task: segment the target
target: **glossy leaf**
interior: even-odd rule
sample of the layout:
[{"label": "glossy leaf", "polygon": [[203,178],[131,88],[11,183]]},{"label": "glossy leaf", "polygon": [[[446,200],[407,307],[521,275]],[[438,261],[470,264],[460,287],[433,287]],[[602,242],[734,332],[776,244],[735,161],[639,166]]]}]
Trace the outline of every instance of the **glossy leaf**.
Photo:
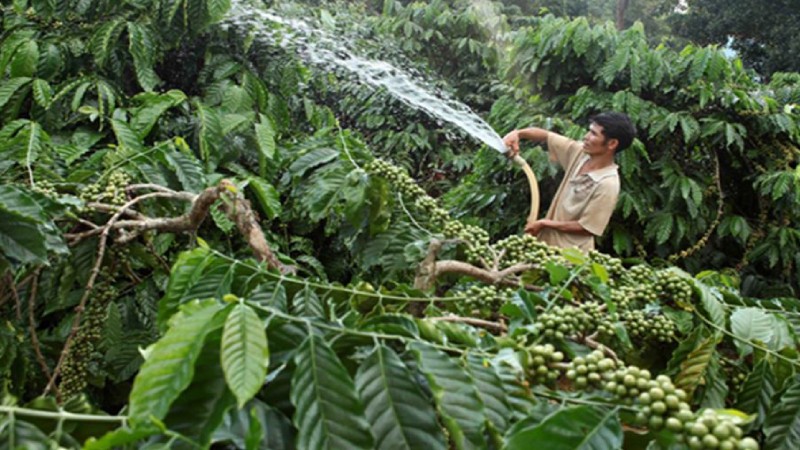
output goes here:
[{"label": "glossy leaf", "polygon": [[773,339],[775,332],[775,324],[772,316],[759,308],[737,308],[731,315],[731,330],[736,339],[734,341],[741,355],[745,356],[751,353],[753,349],[751,343],[756,343],[759,345],[768,345]]},{"label": "glossy leaf", "polygon": [[474,355],[469,355],[466,360],[466,365],[468,372],[475,384],[479,396],[485,407],[487,417],[493,432],[501,436],[505,433],[509,425],[509,418],[511,415],[511,408],[507,400],[507,395],[504,389],[502,380],[495,370],[494,366],[490,360]]},{"label": "glossy leaf", "polygon": [[194,376],[191,383],[172,404],[168,414],[164,420],[165,425],[170,429],[180,433],[203,446],[208,445],[214,432],[221,423],[227,411],[235,405],[236,401],[231,391],[227,388],[224,373],[225,364],[220,364],[221,356],[224,357],[224,348],[221,355],[221,345],[224,338],[223,331],[217,326],[206,338],[202,349],[196,360],[194,367]]},{"label": "glossy leaf", "polygon": [[680,372],[675,376],[674,383],[677,388],[683,389],[690,395],[693,393],[695,388],[704,382],[707,370],[712,357],[715,353],[718,339],[715,335],[699,342],[694,349],[687,356],[680,365]]},{"label": "glossy leaf", "polygon": [[458,449],[479,449],[488,447],[483,435],[485,428],[485,420],[484,407],[477,392],[475,384],[467,372],[445,354],[427,344],[420,342],[414,342],[409,346],[416,359],[420,370],[427,380],[434,397],[441,418],[448,430],[452,444]]},{"label": "glossy leaf", "polygon": [[539,424],[518,430],[507,438],[505,450],[519,450],[535,448],[545,442],[549,450],[567,450],[578,449],[585,450],[592,449],[601,450],[622,448],[623,435],[622,427],[615,409],[587,406],[576,406],[561,409],[547,417]]},{"label": "glossy leaf", "polygon": [[764,424],[764,434],[766,435],[765,450],[782,449],[791,449],[800,448],[800,379],[796,376],[789,386],[782,394],[773,407]]},{"label": "glossy leaf", "polygon": [[255,395],[264,383],[269,362],[269,354],[265,326],[253,309],[245,304],[241,303],[236,305],[228,316],[226,320],[222,337],[222,348],[221,355],[222,367],[228,386],[235,395],[240,408]]},{"label": "glossy leaf", "polygon": [[365,405],[366,418],[370,424],[378,449],[447,449],[444,437],[437,423],[435,412],[428,398],[426,398],[413,376],[393,350],[384,346],[377,346],[361,364],[355,378],[356,388]]},{"label": "glossy leaf", "polygon": [[747,376],[739,391],[736,400],[736,409],[743,411],[743,412],[756,415],[756,422],[755,426],[760,426],[768,415],[773,406],[772,401],[773,396],[776,390],[775,381],[775,377],[768,361],[762,359]]},{"label": "glossy leaf", "polygon": [[280,195],[276,188],[271,184],[259,177],[252,176],[248,178],[248,186],[255,194],[261,208],[269,219],[275,219],[281,214],[282,208],[280,199]]},{"label": "glossy leaf", "polygon": [[298,430],[297,448],[331,449],[370,449],[375,444],[364,415],[364,408],[358,397],[353,382],[337,356],[319,336],[311,334],[297,351],[294,361],[296,366],[292,377],[291,400],[296,409],[293,421]]},{"label": "glossy leaf", "polygon": [[134,381],[129,400],[129,420],[134,427],[148,425],[151,417],[159,420],[165,417],[171,404],[190,384],[194,376],[194,364],[202,349],[206,335],[213,330],[210,326],[215,314],[222,308],[215,299],[187,303],[171,321],[170,327],[164,336],[154,344]]}]

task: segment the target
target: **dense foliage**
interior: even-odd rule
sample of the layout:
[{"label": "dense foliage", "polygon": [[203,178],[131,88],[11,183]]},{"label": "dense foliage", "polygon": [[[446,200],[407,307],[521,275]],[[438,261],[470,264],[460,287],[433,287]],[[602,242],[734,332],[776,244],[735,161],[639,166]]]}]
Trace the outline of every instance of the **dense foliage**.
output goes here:
[{"label": "dense foliage", "polygon": [[[767,84],[714,47],[688,46],[679,51],[650,46],[640,24],[619,33],[612,23],[532,15],[515,5],[459,1],[272,4],[275,16],[303,20],[318,32],[302,33],[295,23],[266,15],[264,6],[217,0],[58,1],[18,0],[3,6],[0,42],[0,383],[0,446],[11,448],[207,447],[213,444],[235,448],[533,448],[546,441],[548,448],[797,448],[800,431],[800,358],[798,354],[800,254],[800,110],[800,75],[776,73]],[[527,183],[505,158],[456,129],[363,84],[340,67],[315,65],[312,55],[327,32],[359,50],[433,79],[426,87],[464,100],[502,132],[534,123],[579,137],[590,115],[605,108],[628,112],[640,130],[637,142],[620,156],[624,193],[601,250],[588,255],[548,247],[519,231],[527,214]],[[546,205],[558,176],[539,148],[523,151],[541,180]]]},{"label": "dense foliage", "polygon": [[675,33],[704,45],[715,44],[721,46],[729,45],[738,52],[747,65],[755,69],[764,76],[768,77],[777,72],[795,72],[800,70],[798,59],[800,52],[800,46],[795,38],[795,31],[800,24],[800,13],[795,2],[784,0],[780,1],[764,2],[749,0],[726,1],[712,0],[691,0],[686,14],[673,15],[670,19]]}]

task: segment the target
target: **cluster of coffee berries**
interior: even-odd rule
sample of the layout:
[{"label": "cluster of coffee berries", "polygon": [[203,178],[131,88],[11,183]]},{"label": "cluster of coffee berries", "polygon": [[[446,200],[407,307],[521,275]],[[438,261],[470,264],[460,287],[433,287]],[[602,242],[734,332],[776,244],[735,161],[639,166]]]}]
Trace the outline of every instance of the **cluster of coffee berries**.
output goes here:
[{"label": "cluster of coffee berries", "polygon": [[48,180],[35,181],[36,183],[30,187],[33,191],[43,195],[49,198],[57,198],[58,194],[56,190],[55,185]]},{"label": "cluster of coffee berries", "polygon": [[466,246],[465,252],[468,260],[475,262],[483,260],[486,261],[493,261],[493,254],[491,248],[489,248],[489,234],[483,229],[477,226],[466,224],[456,220],[450,220],[445,223],[443,229],[443,233],[447,239],[457,239],[464,242]]},{"label": "cluster of coffee berries", "polygon": [[512,235],[495,243],[494,248],[497,253],[502,255],[502,261],[505,266],[509,266],[521,263],[536,263],[543,264],[550,258],[558,254],[558,249],[550,246],[533,236],[525,234],[526,235]]},{"label": "cluster of coffee berries", "polygon": [[675,323],[670,319],[662,314],[647,314],[642,310],[629,310],[622,313],[622,318],[625,323],[626,330],[631,337],[646,340],[652,340],[664,343],[673,341],[675,339],[676,329]]},{"label": "cluster of coffee berries", "polygon": [[671,431],[679,431],[678,423],[684,423],[693,416],[690,406],[687,402],[688,396],[684,390],[675,388],[670,378],[665,375],[659,375],[653,380],[648,381],[646,387],[642,389],[637,399],[638,404],[642,407],[640,411],[636,416],[636,422],[640,425],[645,425],[654,430],[659,430],[665,427]]},{"label": "cluster of coffee berries", "polygon": [[684,441],[689,448],[694,450],[709,449],[732,450],[758,450],[759,446],[756,440],[750,437],[744,437],[741,429],[729,419],[719,415],[712,409],[706,409],[696,416],[684,417],[688,420],[673,423],[670,430],[676,432],[683,431],[678,440]]},{"label": "cluster of coffee berries", "polygon": [[531,379],[537,384],[545,384],[554,382],[560,375],[560,371],[556,368],[550,366],[554,363],[560,363],[564,358],[564,354],[556,350],[554,346],[550,344],[534,345],[527,349],[528,355],[528,372]]},{"label": "cluster of coffee berries", "polygon": [[602,388],[624,403],[630,405],[639,397],[642,392],[646,392],[652,382],[650,372],[645,369],[640,369],[634,366],[630,366],[626,367],[620,366],[615,371],[605,374],[605,383]]},{"label": "cluster of coffee berries", "polygon": [[610,291],[610,299],[616,306],[619,310],[625,310],[634,306],[637,290],[629,286],[622,286]]},{"label": "cluster of coffee berries", "polygon": [[606,254],[593,250],[588,253],[590,261],[602,265],[608,273],[610,283],[614,284],[615,280],[620,279],[625,272],[625,269],[621,259],[612,257]]},{"label": "cluster of coffee berries", "polygon": [[513,289],[507,288],[499,289],[495,286],[491,285],[474,285],[469,287],[466,291],[459,295],[465,299],[460,309],[474,315],[476,314],[481,315],[485,312],[497,311],[513,293]]},{"label": "cluster of coffee berries", "polygon": [[101,338],[101,332],[104,325],[108,304],[117,294],[115,289],[104,282],[94,287],[79,328],[64,363],[59,385],[60,393],[64,399],[68,399],[84,391],[87,385],[87,374],[89,370],[89,365],[101,356],[95,353]]},{"label": "cluster of coffee berries", "polygon": [[541,334],[547,338],[563,339],[563,338],[592,333],[597,329],[596,317],[591,313],[592,307],[565,305],[563,306],[555,306],[551,310],[540,315],[536,324],[539,328]]},{"label": "cluster of coffee berries", "polygon": [[691,304],[692,292],[692,287],[689,281],[682,277],[676,272],[667,269],[656,272],[654,282],[653,282],[655,291],[658,292],[662,299],[670,303],[683,307],[687,307]]},{"label": "cluster of coffee berries", "polygon": [[626,284],[630,286],[648,286],[652,285],[653,281],[654,272],[652,268],[644,264],[641,264],[630,267],[625,273],[624,278],[626,278]]},{"label": "cluster of coffee berries", "polygon": [[599,350],[595,350],[584,357],[575,357],[570,363],[565,375],[567,379],[571,380],[574,386],[579,389],[598,388],[602,387],[604,382],[614,370],[618,364],[612,359],[605,357],[603,353]]},{"label": "cluster of coffee berries", "polygon": [[715,410],[707,409],[696,415],[691,409],[687,392],[675,387],[669,376],[659,375],[653,379],[650,371],[632,366],[625,366],[603,355],[602,351],[596,350],[584,357],[576,357],[569,363],[566,375],[576,389],[601,389],[609,393],[620,403],[640,408],[634,419],[637,425],[646,426],[653,431],[667,430],[673,433],[679,441],[691,449],[755,450],[759,448],[757,441],[748,437],[743,437],[743,431],[729,419],[718,414]]},{"label": "cluster of coffee berries", "polygon": [[126,188],[130,183],[131,179],[127,174],[121,171],[114,171],[109,176],[106,182],[99,182],[91,184],[81,191],[80,198],[85,202],[94,202],[103,203],[120,206],[127,202]]},{"label": "cluster of coffee berries", "polygon": [[438,201],[427,195],[419,197],[415,200],[414,205],[417,210],[422,211],[428,214],[432,222],[440,226],[450,221],[450,215],[446,210],[438,206]]},{"label": "cluster of coffee berries", "polygon": [[392,164],[387,161],[380,159],[375,159],[364,165],[364,170],[371,175],[379,176],[387,180],[391,185],[397,189],[400,194],[407,198],[416,199],[416,198],[426,196],[427,194],[405,170]]}]

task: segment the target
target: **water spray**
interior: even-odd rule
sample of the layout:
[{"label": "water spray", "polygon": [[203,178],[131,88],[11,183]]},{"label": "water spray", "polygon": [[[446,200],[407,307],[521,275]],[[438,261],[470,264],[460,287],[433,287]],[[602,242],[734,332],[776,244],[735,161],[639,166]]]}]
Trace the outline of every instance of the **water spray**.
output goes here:
[{"label": "water spray", "polygon": [[[433,90],[401,69],[394,66],[387,62],[363,58],[342,43],[341,38],[332,36],[302,20],[282,17],[271,11],[244,4],[241,0],[233,2],[231,11],[221,26],[226,27],[232,25],[248,26],[258,30],[271,40],[277,37],[272,31],[264,29],[258,25],[268,22],[277,23],[290,29],[291,40],[302,43],[300,52],[307,61],[322,67],[340,67],[355,75],[363,83],[382,90],[415,109],[421,110],[442,121],[455,126],[490,147],[503,154],[508,151],[499,135],[480,117],[467,106],[461,102],[451,98],[444,93]],[[539,207],[539,192],[537,180],[531,168],[524,159],[517,155],[511,159],[522,168],[528,179],[531,193],[531,207],[528,219],[529,223],[537,219]]]}]

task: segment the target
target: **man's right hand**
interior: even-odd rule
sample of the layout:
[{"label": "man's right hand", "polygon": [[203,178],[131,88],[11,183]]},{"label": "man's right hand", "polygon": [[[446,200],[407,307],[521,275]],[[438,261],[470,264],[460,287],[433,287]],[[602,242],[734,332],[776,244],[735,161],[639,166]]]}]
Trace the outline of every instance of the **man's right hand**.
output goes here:
[{"label": "man's right hand", "polygon": [[506,135],[503,139],[504,144],[508,150],[506,154],[507,157],[512,158],[518,155],[519,151],[520,139],[518,130],[513,130]]}]

